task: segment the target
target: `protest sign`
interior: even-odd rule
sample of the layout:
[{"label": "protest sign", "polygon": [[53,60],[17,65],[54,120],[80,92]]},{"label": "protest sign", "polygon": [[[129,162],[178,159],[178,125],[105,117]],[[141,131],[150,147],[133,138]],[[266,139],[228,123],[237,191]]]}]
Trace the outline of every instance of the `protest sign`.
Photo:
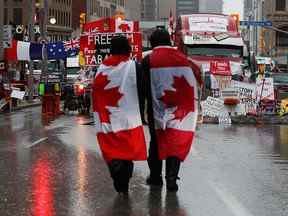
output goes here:
[{"label": "protest sign", "polygon": [[132,48],[131,57],[141,62],[142,56],[142,36],[139,30],[139,22],[135,21],[118,20],[110,18],[105,18],[90,22],[85,24],[83,29],[84,33],[80,38],[80,44],[79,59],[80,65],[93,66],[100,65],[105,58],[110,55],[111,51],[111,41],[113,36],[120,35],[126,36]]},{"label": "protest sign", "polygon": [[141,33],[137,32],[133,33],[120,33],[110,32],[108,33],[92,33],[88,35],[84,35],[80,37],[80,54],[84,55],[85,61],[85,65],[94,66],[100,65],[105,58],[110,55],[111,51],[111,41],[114,35],[122,35],[127,37],[132,49],[132,55],[131,57],[136,59],[140,61],[142,58],[142,38]]},{"label": "protest sign", "polygon": [[274,87],[273,78],[266,78],[260,79],[259,77],[256,81],[256,99],[259,103],[260,100],[274,100],[275,98],[274,91]]},{"label": "protest sign", "polygon": [[25,91],[13,90],[11,94],[11,98],[15,98],[18,99],[23,100],[25,95]]},{"label": "protest sign", "polygon": [[203,116],[218,117],[220,113],[224,110],[224,102],[223,100],[218,98],[214,98],[209,96],[206,101],[202,101],[201,104],[203,115]]},{"label": "protest sign", "polygon": [[256,111],[257,104],[256,97],[256,85],[254,84],[247,83],[236,81],[232,81],[231,86],[234,88],[238,89],[240,101],[240,105],[241,104],[245,106],[245,112],[248,113],[255,113]]}]

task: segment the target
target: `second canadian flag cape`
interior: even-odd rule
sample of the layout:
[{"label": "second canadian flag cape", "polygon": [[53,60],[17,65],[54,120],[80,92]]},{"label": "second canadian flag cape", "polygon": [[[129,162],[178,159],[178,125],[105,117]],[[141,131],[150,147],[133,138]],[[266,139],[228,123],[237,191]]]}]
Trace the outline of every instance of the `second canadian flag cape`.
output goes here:
[{"label": "second canadian flag cape", "polygon": [[197,96],[197,83],[189,61],[183,54],[171,47],[156,47],[150,55],[150,62],[151,72],[150,76],[151,82],[154,117],[159,151],[159,158],[162,160],[168,157],[175,156],[184,161],[190,150],[194,137],[197,119],[197,106],[196,102]]},{"label": "second canadian flag cape", "polygon": [[132,160],[146,160],[147,156],[145,138],[140,112],[136,81],[137,77],[136,72],[136,65],[134,61],[130,60],[126,57],[120,56],[112,56],[105,60],[99,68],[94,81],[93,88],[93,101],[94,117],[96,128],[97,137],[104,159],[109,162],[113,159]]}]

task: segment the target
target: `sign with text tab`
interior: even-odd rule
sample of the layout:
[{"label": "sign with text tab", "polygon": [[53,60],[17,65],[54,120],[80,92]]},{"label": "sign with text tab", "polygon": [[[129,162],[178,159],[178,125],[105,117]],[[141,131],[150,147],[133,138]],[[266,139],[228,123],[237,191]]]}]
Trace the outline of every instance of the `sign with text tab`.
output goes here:
[{"label": "sign with text tab", "polygon": [[107,18],[105,19],[101,19],[84,25],[84,32],[80,38],[80,53],[79,51],[80,61],[79,59],[81,65],[91,66],[95,66],[100,65],[105,58],[110,55],[111,51],[111,42],[112,38],[116,35],[122,35],[127,37],[132,49],[132,55],[131,57],[140,61],[142,57],[142,36],[139,30],[139,22],[132,21],[118,20]]},{"label": "sign with text tab", "polygon": [[268,21],[240,21],[240,25],[243,26],[253,26],[268,27],[272,27],[272,22],[267,20]]}]

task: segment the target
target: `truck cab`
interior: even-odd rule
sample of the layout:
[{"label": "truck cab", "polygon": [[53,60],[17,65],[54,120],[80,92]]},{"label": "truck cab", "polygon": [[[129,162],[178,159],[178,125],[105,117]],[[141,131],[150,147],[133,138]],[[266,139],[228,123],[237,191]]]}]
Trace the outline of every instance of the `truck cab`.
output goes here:
[{"label": "truck cab", "polygon": [[[206,14],[198,13],[200,14],[181,15],[177,21],[175,39],[175,45],[195,63],[201,68],[204,64],[207,71],[211,72],[210,67],[211,63],[220,62],[229,65],[230,69],[230,75],[234,73],[239,73],[242,71],[241,64],[243,60],[244,48],[244,42],[238,30],[237,22],[231,16],[220,14]],[[212,73],[218,74],[217,70]],[[225,75],[224,73],[219,75]]]}]

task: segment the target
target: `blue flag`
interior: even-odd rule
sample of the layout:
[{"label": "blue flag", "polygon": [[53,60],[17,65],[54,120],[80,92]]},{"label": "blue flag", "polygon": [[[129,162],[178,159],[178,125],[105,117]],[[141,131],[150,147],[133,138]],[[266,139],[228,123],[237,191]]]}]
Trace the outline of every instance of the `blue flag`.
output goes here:
[{"label": "blue flag", "polygon": [[47,47],[47,56],[49,60],[54,59],[54,60],[61,59],[66,59],[67,57],[67,52],[65,50],[63,42],[57,42],[53,43],[48,43],[46,49]]},{"label": "blue flag", "polygon": [[43,44],[41,44],[31,43],[29,48],[30,58],[32,60],[42,60],[43,58]]}]

